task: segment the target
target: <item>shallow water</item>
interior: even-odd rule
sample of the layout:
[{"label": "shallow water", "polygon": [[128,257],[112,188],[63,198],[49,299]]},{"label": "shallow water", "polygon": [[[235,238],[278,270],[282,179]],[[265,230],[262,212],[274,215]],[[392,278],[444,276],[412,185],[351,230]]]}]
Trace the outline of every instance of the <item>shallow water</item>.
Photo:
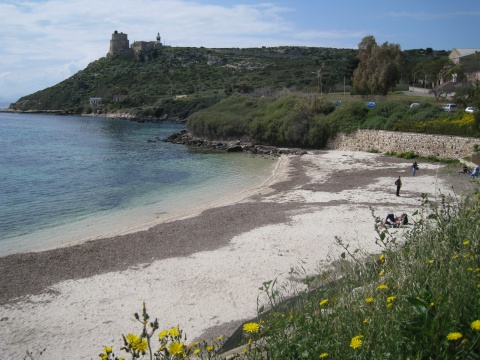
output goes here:
[{"label": "shallow water", "polygon": [[114,119],[32,114],[14,114],[0,113],[0,218],[0,255],[48,248],[64,245],[88,238],[111,235],[136,229],[189,208],[201,205],[238,191],[259,185],[269,177],[276,163],[274,159],[238,153],[213,152],[162,142],[163,138],[184,128],[181,124],[145,123]]}]

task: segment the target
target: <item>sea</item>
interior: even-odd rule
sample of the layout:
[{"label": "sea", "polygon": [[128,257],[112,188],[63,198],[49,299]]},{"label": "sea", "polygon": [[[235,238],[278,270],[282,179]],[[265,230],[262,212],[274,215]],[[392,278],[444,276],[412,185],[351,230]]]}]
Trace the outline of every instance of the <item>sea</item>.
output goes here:
[{"label": "sea", "polygon": [[270,177],[277,163],[275,158],[242,153],[228,153],[163,142],[164,138],[185,128],[184,124],[140,122],[111,118],[33,114],[0,113],[0,256],[22,252],[39,251],[77,243],[87,239],[94,239],[139,230],[192,208],[204,206],[238,192],[261,185]]}]

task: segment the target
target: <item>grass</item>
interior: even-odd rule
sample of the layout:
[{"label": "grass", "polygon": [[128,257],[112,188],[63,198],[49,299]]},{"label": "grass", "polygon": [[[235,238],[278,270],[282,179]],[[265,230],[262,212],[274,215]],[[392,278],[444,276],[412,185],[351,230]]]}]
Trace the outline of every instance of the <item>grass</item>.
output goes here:
[{"label": "grass", "polygon": [[[396,359],[480,359],[480,193],[477,185],[471,193],[448,196],[440,195],[438,199],[429,199],[423,195],[421,210],[409,215],[410,225],[402,229],[391,229],[376,224],[377,236],[371,240],[381,247],[381,254],[368,254],[361,249],[351,248],[337,237],[337,244],[343,251],[330,267],[315,276],[305,277],[303,287],[297,283],[279,284],[274,281],[265,282],[260,289],[264,302],[259,304],[258,320],[244,325],[243,351],[236,355],[238,359]],[[136,314],[135,318],[143,325],[140,335],[124,336],[124,350],[132,360],[144,356],[151,359],[221,359],[220,350],[223,336],[210,342],[187,344],[183,342],[181,330],[177,328],[162,331],[154,343],[154,332],[159,328],[157,319],[151,323],[144,307],[142,316]],[[104,359],[116,359],[112,348],[105,348],[100,356]],[[294,302],[288,302],[293,287]],[[154,353],[148,350],[152,348],[159,349]],[[372,210],[372,224],[376,216]],[[136,343],[140,344],[140,348],[134,349]],[[288,287],[290,295],[285,292]]]}]

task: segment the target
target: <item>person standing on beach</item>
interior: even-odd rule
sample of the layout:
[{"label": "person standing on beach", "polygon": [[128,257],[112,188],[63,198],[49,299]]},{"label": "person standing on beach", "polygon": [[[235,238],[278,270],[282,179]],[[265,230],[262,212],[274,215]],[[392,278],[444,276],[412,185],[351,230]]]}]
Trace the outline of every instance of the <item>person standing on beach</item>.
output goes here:
[{"label": "person standing on beach", "polygon": [[415,161],[412,166],[412,176],[415,176],[416,172],[417,168],[418,170],[418,165],[416,161]]},{"label": "person standing on beach", "polygon": [[400,193],[400,189],[402,185],[401,177],[399,176],[397,180],[395,181],[396,189],[396,196],[400,196],[399,191]]},{"label": "person standing on beach", "polygon": [[412,167],[412,176],[415,176],[415,172],[416,173],[418,169],[418,165],[416,161],[414,161]]}]

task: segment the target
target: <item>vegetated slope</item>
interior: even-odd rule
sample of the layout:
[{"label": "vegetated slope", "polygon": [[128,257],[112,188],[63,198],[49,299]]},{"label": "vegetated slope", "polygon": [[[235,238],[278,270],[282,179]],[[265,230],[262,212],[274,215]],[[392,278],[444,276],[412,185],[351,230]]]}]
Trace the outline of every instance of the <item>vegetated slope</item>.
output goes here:
[{"label": "vegetated slope", "polygon": [[[132,109],[153,106],[163,107],[161,103],[178,95],[188,95],[189,99],[214,99],[199,107],[205,107],[234,92],[261,92],[268,93],[275,90],[287,88],[304,91],[316,91],[320,84],[324,90],[342,82],[344,74],[352,73],[357,51],[352,49],[340,49],[297,47],[260,48],[256,49],[218,49],[166,47],[160,50],[149,51],[136,58],[132,55],[113,58],[102,58],[91,63],[83,70],[54,86],[23,97],[10,106],[14,110],[62,110],[75,113],[88,112],[89,101],[90,97],[102,97],[103,111],[107,112],[125,108]],[[321,84],[318,71],[323,66]],[[197,106],[191,106],[189,113],[195,110]]]},{"label": "vegetated slope", "polygon": [[311,95],[299,93],[257,98],[249,95],[235,94],[206,109],[194,113],[188,119],[187,128],[193,135],[215,140],[242,139],[266,144],[282,146],[296,146],[318,148],[324,147],[328,139],[333,137],[339,132],[349,132],[359,129],[372,129],[475,137],[480,136],[480,116],[459,111],[455,113],[446,113],[440,106],[426,102],[412,108],[408,104],[391,101],[380,102],[372,109],[368,109],[363,101],[350,99],[336,106],[323,95]]}]

